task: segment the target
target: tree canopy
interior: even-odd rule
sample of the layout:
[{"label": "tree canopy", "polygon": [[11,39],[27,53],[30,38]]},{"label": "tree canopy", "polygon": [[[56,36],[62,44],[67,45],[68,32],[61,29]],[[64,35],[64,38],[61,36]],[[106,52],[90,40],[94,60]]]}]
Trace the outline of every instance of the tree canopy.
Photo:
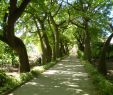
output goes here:
[{"label": "tree canopy", "polygon": [[[19,64],[19,71],[22,72],[29,72],[31,67],[30,66],[29,62],[32,56],[35,55],[35,57],[40,59],[41,57],[41,63],[42,65],[46,64],[63,56],[69,54],[69,51],[74,44],[78,45],[78,50],[82,51],[84,54],[84,58],[90,62],[92,62],[92,61],[95,56],[100,57],[101,61],[102,58],[101,58],[103,54],[98,53],[102,51],[102,48],[98,48],[97,44],[102,47],[106,46],[105,51],[107,52],[107,47],[109,47],[111,39],[109,40],[108,44],[104,43],[105,42],[109,39],[109,34],[113,35],[112,34],[112,7],[113,1],[111,0],[1,0],[0,3],[0,40],[1,40],[0,44],[1,52],[0,57],[2,61],[10,60],[10,57],[3,58],[3,55],[7,56],[8,55],[12,57],[12,61],[14,64],[13,60],[17,60],[15,62]],[[102,74],[102,70],[105,66],[101,68],[101,64],[99,68]],[[98,65],[99,64],[103,63],[99,61]],[[95,46],[96,49],[92,48]],[[106,52],[104,55],[106,56]],[[94,54],[98,54],[98,56],[96,55]],[[10,62],[11,64],[11,61],[7,61]],[[94,52],[99,52],[97,53]]]}]

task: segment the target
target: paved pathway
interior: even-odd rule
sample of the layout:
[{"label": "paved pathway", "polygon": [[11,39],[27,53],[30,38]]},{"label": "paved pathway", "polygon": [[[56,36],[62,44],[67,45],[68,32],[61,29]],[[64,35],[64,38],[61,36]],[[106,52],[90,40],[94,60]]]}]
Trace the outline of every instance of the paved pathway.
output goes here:
[{"label": "paved pathway", "polygon": [[98,95],[92,83],[92,82],[88,76],[88,75],[84,69],[83,65],[81,63],[80,65],[80,60],[74,56],[72,55],[66,58],[61,61],[56,65],[42,74],[39,78],[36,78],[27,83],[16,90],[10,94],[8,95]]}]

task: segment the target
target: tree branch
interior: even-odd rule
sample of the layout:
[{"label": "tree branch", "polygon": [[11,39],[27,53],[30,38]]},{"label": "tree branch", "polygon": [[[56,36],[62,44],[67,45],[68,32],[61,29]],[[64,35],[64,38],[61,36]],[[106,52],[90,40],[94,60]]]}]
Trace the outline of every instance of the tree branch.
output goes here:
[{"label": "tree branch", "polygon": [[54,13],[53,17],[55,17],[58,13],[61,8],[62,4],[62,1],[59,7],[55,13]]},{"label": "tree branch", "polygon": [[113,33],[113,27],[111,23],[109,25]]},{"label": "tree branch", "polygon": [[62,21],[57,25],[59,26],[63,25],[66,21],[66,20]]},{"label": "tree branch", "polygon": [[75,25],[80,28],[84,29],[86,28],[78,24],[72,20],[70,20],[71,24]]},{"label": "tree branch", "polygon": [[8,42],[5,38],[4,36],[0,35],[0,40],[7,44],[8,44]]},{"label": "tree branch", "polygon": [[[29,2],[32,0],[23,0],[23,2],[21,4],[18,8],[15,7],[16,6],[16,4],[14,4],[14,6],[12,5],[14,3],[15,0],[10,0],[10,4],[11,4],[11,6],[10,6],[10,10],[9,10],[10,11],[9,13],[11,14],[9,14],[9,19],[11,19],[11,21],[15,23],[17,20],[22,14]],[[16,2],[15,3],[16,3]],[[15,8],[16,8],[16,9]]]}]

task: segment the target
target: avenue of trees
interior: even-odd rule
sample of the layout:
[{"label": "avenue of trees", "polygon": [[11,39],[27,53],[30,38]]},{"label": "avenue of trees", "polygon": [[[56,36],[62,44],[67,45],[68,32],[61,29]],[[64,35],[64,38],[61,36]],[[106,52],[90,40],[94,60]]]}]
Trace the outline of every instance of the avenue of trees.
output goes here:
[{"label": "avenue of trees", "polygon": [[[106,64],[106,60],[108,57],[113,58],[112,54],[113,52],[112,47],[110,44],[110,42],[113,36],[112,13],[112,9],[113,1],[111,0],[1,0],[0,3],[0,51],[1,49],[0,55],[0,59],[1,65],[6,64],[11,64],[13,65],[18,63],[19,65],[19,70],[21,73],[25,72],[29,72],[31,67],[30,65],[28,52],[34,50],[34,48],[39,48],[40,52],[40,58],[37,59],[41,62],[41,65],[48,64],[52,61],[56,61],[56,59],[65,56],[63,55],[68,55],[69,53],[70,48],[75,44],[77,44],[78,48],[78,53],[83,52],[84,56],[85,59],[91,63],[95,58],[98,59],[97,66],[98,70],[101,74],[106,75],[107,73]],[[108,51],[109,53],[111,55],[108,55]]]}]

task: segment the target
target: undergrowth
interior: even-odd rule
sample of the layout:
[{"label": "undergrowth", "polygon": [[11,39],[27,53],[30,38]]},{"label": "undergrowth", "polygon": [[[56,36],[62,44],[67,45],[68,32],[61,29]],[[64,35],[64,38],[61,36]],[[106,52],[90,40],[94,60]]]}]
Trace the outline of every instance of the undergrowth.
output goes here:
[{"label": "undergrowth", "polygon": [[86,62],[83,62],[86,70],[89,74],[94,84],[99,91],[99,95],[113,95],[113,84],[103,76],[99,73],[95,67],[89,63],[85,61]]},{"label": "undergrowth", "polygon": [[26,73],[22,73],[18,76],[13,77],[15,76],[9,76],[4,73],[6,72],[0,71],[0,95],[6,95],[12,91],[26,82],[34,78],[35,77],[39,76],[40,74],[54,65],[55,65],[56,62],[51,62],[43,66],[37,66],[33,68],[32,69],[30,72]]}]

